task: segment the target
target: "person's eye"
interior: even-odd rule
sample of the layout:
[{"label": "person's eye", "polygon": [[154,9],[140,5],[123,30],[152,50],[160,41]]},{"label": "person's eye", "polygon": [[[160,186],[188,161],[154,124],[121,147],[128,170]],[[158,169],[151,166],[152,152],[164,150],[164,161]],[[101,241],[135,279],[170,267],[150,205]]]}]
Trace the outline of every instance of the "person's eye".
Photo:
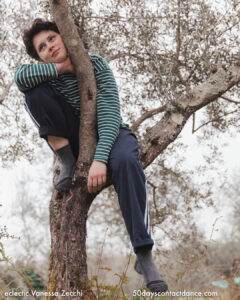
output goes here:
[{"label": "person's eye", "polygon": [[45,45],[41,44],[43,45],[40,45],[39,50],[40,51],[42,51],[44,49]]},{"label": "person's eye", "polygon": [[50,36],[49,40],[50,38],[50,42],[52,40],[54,40],[55,36]]}]

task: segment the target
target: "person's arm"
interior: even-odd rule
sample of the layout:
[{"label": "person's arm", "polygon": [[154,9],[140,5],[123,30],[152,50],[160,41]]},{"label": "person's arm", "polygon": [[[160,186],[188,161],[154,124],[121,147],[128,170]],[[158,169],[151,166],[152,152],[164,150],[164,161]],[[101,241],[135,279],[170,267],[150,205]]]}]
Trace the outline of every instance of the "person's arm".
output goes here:
[{"label": "person's arm", "polygon": [[14,75],[14,80],[17,86],[21,92],[24,92],[31,89],[36,86],[44,82],[58,77],[58,73],[57,69],[56,64],[52,63],[48,63],[44,64],[25,64],[17,68]]},{"label": "person's arm", "polygon": [[107,168],[108,157],[112,147],[119,133],[119,127],[121,120],[118,90],[114,76],[108,64],[103,58],[94,55],[92,59],[94,67],[97,89],[97,112],[98,134],[99,137],[94,157],[94,160],[89,170],[88,183],[88,190],[90,193],[100,191],[102,187],[106,182]]},{"label": "person's arm", "polygon": [[17,68],[14,75],[14,80],[20,91],[24,92],[42,83],[51,79],[54,79],[58,77],[58,74],[69,72],[74,74],[75,73],[74,68],[71,61],[69,57],[67,57],[63,62],[59,63],[52,63],[30,64],[25,64]]},{"label": "person's arm", "polygon": [[121,122],[120,107],[118,90],[114,76],[112,71],[107,63],[103,58],[99,57],[94,63],[95,69],[95,75],[97,87],[97,114],[98,136],[98,141],[94,157],[94,161],[95,160],[103,162],[107,164],[110,151],[119,133],[119,127]]}]

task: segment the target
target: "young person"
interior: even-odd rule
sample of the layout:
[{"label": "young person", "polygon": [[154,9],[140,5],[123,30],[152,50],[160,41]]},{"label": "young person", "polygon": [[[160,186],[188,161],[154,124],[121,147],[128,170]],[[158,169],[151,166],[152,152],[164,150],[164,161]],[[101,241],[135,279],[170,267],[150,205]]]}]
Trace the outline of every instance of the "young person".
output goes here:
[{"label": "young person", "polygon": [[[113,73],[105,60],[97,55],[90,55],[94,70],[97,88],[97,111],[98,141],[93,161],[89,171],[88,180],[88,192],[92,193],[100,190],[106,182],[107,170],[111,173],[113,183],[118,196],[120,207],[133,246],[137,257],[135,266],[135,270],[144,276],[145,283],[150,290],[156,292],[163,292],[167,290],[167,285],[160,275],[152,259],[151,251],[153,244],[150,231],[149,214],[146,187],[146,179],[138,158],[139,146],[136,137],[121,119],[118,91]],[[27,53],[40,63],[34,64],[25,64],[17,68],[14,78],[19,90],[25,94],[25,106],[32,119],[38,128],[40,137],[45,139],[53,151],[60,159],[62,163],[60,174],[55,187],[61,192],[68,192],[71,187],[78,155],[79,139],[78,141],[80,110],[80,99],[74,67],[69,57],[65,46],[55,23],[37,18],[30,28],[24,30],[23,38]]]}]

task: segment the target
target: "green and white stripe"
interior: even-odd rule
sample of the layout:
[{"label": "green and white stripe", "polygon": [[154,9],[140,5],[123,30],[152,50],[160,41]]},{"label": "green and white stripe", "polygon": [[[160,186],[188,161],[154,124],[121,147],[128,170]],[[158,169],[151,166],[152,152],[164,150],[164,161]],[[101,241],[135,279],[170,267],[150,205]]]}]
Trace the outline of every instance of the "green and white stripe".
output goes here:
[{"label": "green and white stripe", "polygon": [[[118,135],[120,126],[127,127],[129,125],[124,124],[121,117],[118,90],[113,73],[106,61],[101,57],[97,55],[90,55],[93,64],[97,88],[97,111],[98,133],[99,138],[94,158],[94,160],[102,161],[107,163],[110,151]],[[25,64],[17,68],[14,75],[14,79],[20,91],[24,92],[46,81],[47,81],[61,93],[72,106],[78,115],[80,115],[80,96],[77,84],[77,79],[75,75],[71,73],[66,73],[58,74],[55,63],[49,63],[47,64]]]},{"label": "green and white stripe", "polygon": [[14,75],[14,80],[18,87],[21,92],[24,92],[40,84],[41,83],[58,77],[58,73],[56,67],[54,63],[51,63],[47,64],[35,64],[29,65],[25,64],[17,68]]}]

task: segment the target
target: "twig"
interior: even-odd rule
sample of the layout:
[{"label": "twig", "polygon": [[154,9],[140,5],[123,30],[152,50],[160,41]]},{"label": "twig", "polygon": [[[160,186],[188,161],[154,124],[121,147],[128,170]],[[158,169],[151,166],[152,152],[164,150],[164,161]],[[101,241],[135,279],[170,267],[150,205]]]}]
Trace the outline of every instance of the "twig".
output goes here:
[{"label": "twig", "polygon": [[99,255],[98,264],[97,279],[98,277],[101,264],[102,257],[104,244],[105,244],[107,231],[108,231],[108,227],[107,227],[104,235],[104,239],[102,245],[101,250]]},{"label": "twig", "polygon": [[181,47],[181,31],[180,33],[181,25],[180,8],[181,1],[179,0],[178,1],[177,19],[176,37],[176,43],[177,41],[176,48],[176,55],[175,60],[176,58],[176,64],[175,68],[177,77],[178,77],[180,82],[186,87],[187,91],[190,90],[190,86],[189,84],[183,77],[180,70],[180,63],[179,59]]},{"label": "twig", "polygon": [[210,237],[210,241],[211,241],[213,236],[213,232],[214,232],[217,221],[223,217],[221,216],[219,217],[217,217],[214,222],[212,226],[212,229]]},{"label": "twig", "polygon": [[153,189],[153,201],[156,212],[158,215],[158,209],[156,203],[156,190],[157,188],[152,182],[148,180],[147,182]]},{"label": "twig", "polygon": [[136,58],[140,60],[143,60],[143,57],[142,57],[135,53],[135,54],[133,53],[128,52],[124,53],[119,53],[112,56],[107,60],[112,61],[119,58],[128,56]]},{"label": "twig", "polygon": [[120,281],[116,290],[113,300],[117,300],[118,299],[118,295],[123,282],[123,280],[126,276],[127,271],[130,263],[131,253],[131,251],[129,254],[128,261],[126,265],[125,269],[123,273],[120,277]]},{"label": "twig", "polygon": [[146,17],[140,16],[125,17],[118,15],[111,15],[106,17],[100,16],[85,16],[85,19],[103,19],[105,20],[112,19],[110,20],[115,19],[125,21],[131,20],[134,19],[164,19],[167,17],[159,16]]},{"label": "twig", "polygon": [[219,97],[229,102],[237,104],[240,104],[240,101],[233,100],[225,96],[223,96]]},{"label": "twig", "polygon": [[195,123],[195,112],[193,113],[193,117],[192,130],[192,135],[194,133]]},{"label": "twig", "polygon": [[176,43],[177,41],[176,50],[176,60],[178,61],[179,59],[181,44],[180,27],[181,27],[180,22],[180,0],[178,0],[178,5],[177,16],[177,20],[176,37]]},{"label": "twig", "polygon": [[227,113],[224,113],[223,115],[216,118],[212,120],[208,120],[210,121],[204,123],[201,125],[196,129],[193,128],[192,132],[193,134],[201,128],[209,124],[210,123],[212,123],[218,121],[224,117],[230,114],[232,114],[240,110],[238,109],[235,110]]},{"label": "twig", "polygon": [[229,30],[230,30],[235,26],[239,24],[239,20],[237,20],[237,21],[232,24],[232,25],[221,32],[215,37],[216,39],[223,35],[223,34]]}]

